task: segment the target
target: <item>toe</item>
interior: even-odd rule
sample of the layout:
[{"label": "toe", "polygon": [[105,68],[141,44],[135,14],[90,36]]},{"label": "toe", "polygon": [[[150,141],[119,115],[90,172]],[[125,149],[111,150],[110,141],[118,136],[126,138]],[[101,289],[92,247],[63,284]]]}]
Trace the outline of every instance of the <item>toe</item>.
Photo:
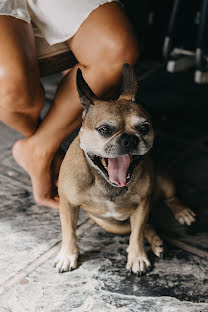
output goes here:
[{"label": "toe", "polygon": [[66,254],[62,254],[62,253],[58,255],[55,261],[54,265],[59,273],[61,273],[65,272],[70,271],[77,268],[77,255]]},{"label": "toe", "polygon": [[128,261],[127,265],[126,266],[127,271],[131,271],[132,267],[132,262]]},{"label": "toe", "polygon": [[197,215],[189,208],[187,208],[187,210],[191,216],[192,215],[194,217]]},{"label": "toe", "polygon": [[162,246],[158,246],[154,249],[154,253],[159,259],[161,257],[164,251]]},{"label": "toe", "polygon": [[191,225],[191,223],[192,223],[196,220],[190,215],[188,215],[184,217],[185,222],[187,225]]},{"label": "toe", "polygon": [[140,275],[146,272],[147,270],[151,265],[148,259],[140,259],[142,260],[137,260],[133,262],[133,264],[132,269],[133,273],[139,273]]},{"label": "toe", "polygon": [[181,217],[177,218],[177,219],[180,224],[184,224],[184,218],[182,217]]},{"label": "toe", "polygon": [[56,267],[57,271],[60,273],[62,273],[62,267],[64,262],[65,261],[61,259],[57,262]]},{"label": "toe", "polygon": [[184,216],[184,223],[188,225],[192,224],[191,223],[191,222],[188,216]]},{"label": "toe", "polygon": [[70,267],[70,262],[67,260],[66,259],[63,263],[62,268],[62,272],[66,272],[69,271]]}]

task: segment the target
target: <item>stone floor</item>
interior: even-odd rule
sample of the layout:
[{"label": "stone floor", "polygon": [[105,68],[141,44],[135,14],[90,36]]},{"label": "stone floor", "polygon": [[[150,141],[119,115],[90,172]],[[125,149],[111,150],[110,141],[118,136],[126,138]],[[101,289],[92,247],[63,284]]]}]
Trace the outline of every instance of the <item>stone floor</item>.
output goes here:
[{"label": "stone floor", "polygon": [[[11,154],[11,145],[22,136],[0,123],[0,223],[0,312],[61,312],[134,312],[138,311],[145,312],[208,312],[208,306],[208,194],[208,137],[207,112],[208,86],[196,86],[192,81],[192,73],[167,74],[163,70],[159,70],[148,78],[140,82],[140,91],[138,96],[142,104],[151,113],[156,134],[153,155],[157,161],[162,161],[170,171],[176,182],[177,194],[185,204],[190,206],[197,214],[196,222],[189,227],[178,224],[164,204],[158,203],[153,208],[151,219],[160,234],[164,239],[165,255],[163,259],[156,259],[147,244],[148,253],[152,263],[152,271],[141,277],[127,274],[125,269],[128,235],[114,235],[107,233],[89,220],[83,211],[80,216],[78,231],[80,254],[78,269],[70,273],[58,274],[53,267],[53,261],[60,247],[61,231],[58,211],[41,207],[35,204],[32,196],[30,180],[27,175],[14,161]],[[52,76],[43,80],[47,93],[47,99],[44,114],[54,95],[60,76]],[[138,65],[137,72],[139,76],[145,68]],[[64,144],[65,149],[69,145],[70,137]]]}]

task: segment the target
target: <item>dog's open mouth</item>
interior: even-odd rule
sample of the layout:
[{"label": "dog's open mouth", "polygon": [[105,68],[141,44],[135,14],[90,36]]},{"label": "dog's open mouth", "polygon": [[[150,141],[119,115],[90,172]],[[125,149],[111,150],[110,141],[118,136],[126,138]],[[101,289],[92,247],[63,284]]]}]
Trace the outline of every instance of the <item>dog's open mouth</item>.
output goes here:
[{"label": "dog's open mouth", "polygon": [[135,168],[138,164],[142,157],[143,156],[137,155],[131,155],[127,154],[116,158],[107,158],[96,156],[92,156],[88,155],[89,157],[92,161],[105,175],[110,182],[111,183],[119,187],[123,187],[127,185],[127,184],[130,180],[133,172]]}]

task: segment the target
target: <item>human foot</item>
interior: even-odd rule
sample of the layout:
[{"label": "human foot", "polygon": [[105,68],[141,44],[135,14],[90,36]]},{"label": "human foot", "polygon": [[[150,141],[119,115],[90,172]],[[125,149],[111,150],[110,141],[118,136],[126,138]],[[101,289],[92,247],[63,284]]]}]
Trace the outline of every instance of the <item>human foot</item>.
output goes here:
[{"label": "human foot", "polygon": [[64,155],[57,152],[55,155],[52,155],[43,150],[42,147],[35,147],[30,137],[17,141],[14,145],[12,150],[13,156],[16,161],[30,176],[32,184],[33,190],[34,199],[39,205],[57,209],[59,208],[59,199],[57,195],[57,189],[56,182],[58,175],[59,169]]}]

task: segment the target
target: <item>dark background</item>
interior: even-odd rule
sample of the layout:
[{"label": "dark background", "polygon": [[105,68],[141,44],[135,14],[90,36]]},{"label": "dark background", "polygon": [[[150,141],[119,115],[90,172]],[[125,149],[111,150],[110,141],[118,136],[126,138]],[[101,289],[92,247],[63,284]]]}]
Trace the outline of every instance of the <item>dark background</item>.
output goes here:
[{"label": "dark background", "polygon": [[[138,100],[151,115],[156,135],[153,152],[155,160],[163,163],[164,167],[168,169],[175,181],[176,185],[177,194],[185,204],[189,205],[197,214],[197,222],[186,230],[191,233],[207,232],[208,228],[207,216],[208,196],[208,124],[207,120],[208,112],[208,84],[199,85],[194,82],[194,67],[186,71],[175,73],[168,73],[166,70],[167,61],[162,54],[164,39],[169,30],[169,24],[174,1],[170,0],[148,1],[127,1],[123,0],[124,7],[134,26],[135,31],[139,41],[140,51],[140,60],[135,66],[138,77],[149,70],[156,68],[154,72],[148,75],[140,81],[139,85]],[[198,13],[202,5],[202,1],[190,1],[186,0],[181,2],[177,19],[172,36],[172,48],[177,47],[181,47],[191,51],[195,51],[196,47],[199,17]]]},{"label": "dark background", "polygon": [[164,36],[169,32],[169,24],[173,6],[176,1],[180,3],[176,22],[174,26],[173,39],[173,46],[181,46],[187,49],[195,50],[196,44],[197,26],[198,28],[199,17],[196,13],[200,11],[202,4],[202,0],[156,0],[130,0],[132,1],[125,0],[121,0],[124,6],[126,12],[134,26],[135,31],[139,41],[140,41],[140,49],[141,57],[147,59],[161,60],[162,56],[162,48],[164,40]]}]

